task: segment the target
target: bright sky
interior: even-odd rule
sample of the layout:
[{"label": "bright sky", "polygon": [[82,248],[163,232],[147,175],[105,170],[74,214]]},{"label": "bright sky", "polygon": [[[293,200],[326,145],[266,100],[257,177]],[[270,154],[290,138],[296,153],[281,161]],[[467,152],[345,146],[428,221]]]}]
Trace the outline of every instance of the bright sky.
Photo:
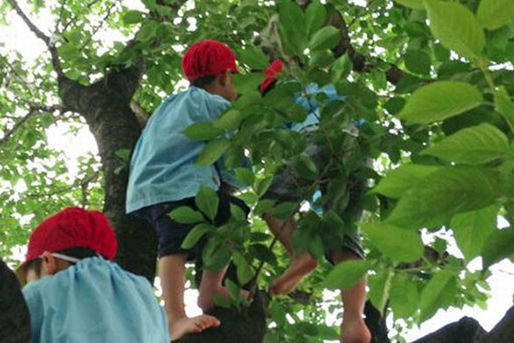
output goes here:
[{"label": "bright sky", "polygon": [[[431,319],[420,326],[403,333],[407,341],[412,341],[459,319],[465,315],[477,319],[486,330],[490,330],[504,315],[507,310],[512,306],[514,290],[514,265],[506,260],[492,267],[492,275],[488,281],[491,287],[491,297],[488,302],[488,310],[483,310],[477,307],[472,308],[441,310]],[[2,35],[0,42],[5,45],[0,47],[0,53],[12,50],[19,51],[29,65],[37,57],[44,53],[45,47],[43,43],[35,38],[18,16],[11,15],[9,27],[1,29]],[[64,151],[68,158],[71,171],[75,169],[77,157],[81,156],[89,152],[97,153],[96,144],[88,128],[84,126],[78,133],[78,138],[69,134],[66,124],[62,124],[53,127],[48,131],[49,144],[52,148]],[[186,311],[191,315],[200,313],[195,300],[197,294],[196,290],[187,290],[186,295]],[[131,1],[124,1],[124,5],[140,9],[139,1],[133,0]],[[111,42],[116,39],[122,39],[121,35],[115,37],[107,34],[104,39]],[[50,21],[38,19],[38,23],[44,28]],[[480,267],[481,262],[477,259],[472,264],[474,269]],[[461,255],[454,243],[452,254]],[[331,324],[337,319],[328,315],[327,322]],[[326,291],[326,298],[332,298],[337,295]]]}]

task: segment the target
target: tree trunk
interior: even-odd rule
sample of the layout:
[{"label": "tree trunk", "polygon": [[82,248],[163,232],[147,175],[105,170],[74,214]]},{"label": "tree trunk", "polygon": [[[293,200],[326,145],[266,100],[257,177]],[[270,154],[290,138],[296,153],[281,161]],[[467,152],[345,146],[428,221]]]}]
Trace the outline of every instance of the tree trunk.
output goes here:
[{"label": "tree trunk", "polygon": [[113,71],[100,80],[90,86],[83,86],[74,81],[64,78],[59,80],[60,95],[64,104],[84,117],[97,143],[104,174],[104,187],[105,193],[104,212],[111,222],[116,231],[118,243],[117,262],[124,268],[136,274],[143,275],[152,283],[155,275],[156,255],[156,239],[154,231],[148,223],[133,216],[126,216],[125,211],[126,188],[128,179],[128,168],[124,168],[120,171],[116,172],[122,163],[115,155],[116,151],[123,149],[131,150],[135,144],[141,132],[141,128],[130,106],[130,101],[138,85],[141,71],[138,67],[119,71]]}]

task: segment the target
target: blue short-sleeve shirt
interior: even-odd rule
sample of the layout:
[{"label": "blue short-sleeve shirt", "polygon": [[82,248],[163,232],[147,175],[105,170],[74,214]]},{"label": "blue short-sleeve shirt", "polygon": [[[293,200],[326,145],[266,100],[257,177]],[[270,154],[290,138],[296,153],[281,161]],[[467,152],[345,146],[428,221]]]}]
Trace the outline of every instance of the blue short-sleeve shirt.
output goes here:
[{"label": "blue short-sleeve shirt", "polygon": [[200,167],[195,164],[205,145],[205,142],[192,141],[183,134],[184,129],[194,123],[204,121],[214,122],[231,103],[219,95],[211,94],[200,88],[191,87],[184,91],[170,96],[164,101],[150,118],[137,143],[133,152],[130,164],[130,173],[127,191],[126,212],[131,213],[143,208],[164,202],[175,201],[195,196],[200,187],[204,185],[217,190],[220,184],[220,176],[216,166]]},{"label": "blue short-sleeve shirt", "polygon": [[[304,97],[299,93],[295,95],[294,101],[298,104],[305,108],[308,112],[306,119],[300,123],[293,123],[291,127],[292,131],[300,131],[304,128],[309,126],[314,125],[319,123],[320,107],[319,103],[314,99]],[[343,101],[345,97],[337,94],[337,90],[333,84],[329,84],[320,88],[318,84],[312,83],[307,85],[305,90],[307,95],[314,95],[323,93],[327,96],[323,104],[328,104],[334,101]]]},{"label": "blue short-sleeve shirt", "polygon": [[122,270],[118,265],[96,257],[83,259],[75,265],[53,275],[28,284],[23,290],[31,318],[31,343],[110,343],[114,342],[135,343],[145,342],[160,343],[169,343],[168,322],[164,311],[157,302],[149,282],[144,278]]}]

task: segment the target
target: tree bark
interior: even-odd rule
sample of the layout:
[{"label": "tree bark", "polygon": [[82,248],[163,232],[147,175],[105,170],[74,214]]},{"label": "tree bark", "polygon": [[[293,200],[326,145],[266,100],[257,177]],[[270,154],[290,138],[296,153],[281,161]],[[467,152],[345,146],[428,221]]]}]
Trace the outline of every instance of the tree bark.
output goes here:
[{"label": "tree bark", "polygon": [[221,327],[206,330],[200,333],[188,335],[176,342],[181,343],[212,343],[216,342],[231,343],[262,343],[266,330],[266,316],[269,298],[263,293],[258,292],[250,307],[239,310],[231,309],[215,308],[208,313],[220,319],[221,323]]},{"label": "tree bark", "polygon": [[61,98],[64,104],[84,117],[97,143],[104,176],[104,187],[105,193],[104,212],[115,229],[118,242],[117,262],[124,268],[136,274],[143,275],[152,283],[155,275],[156,255],[156,239],[154,231],[148,223],[133,216],[125,215],[125,208],[126,190],[128,178],[128,168],[123,168],[120,172],[118,167],[124,163],[115,156],[116,151],[123,149],[131,150],[135,144],[141,132],[141,127],[134,113],[130,107],[130,101],[139,84],[139,79],[143,68],[132,68],[112,71],[100,80],[89,86],[83,86],[76,82],[62,77],[59,81],[59,89]]}]

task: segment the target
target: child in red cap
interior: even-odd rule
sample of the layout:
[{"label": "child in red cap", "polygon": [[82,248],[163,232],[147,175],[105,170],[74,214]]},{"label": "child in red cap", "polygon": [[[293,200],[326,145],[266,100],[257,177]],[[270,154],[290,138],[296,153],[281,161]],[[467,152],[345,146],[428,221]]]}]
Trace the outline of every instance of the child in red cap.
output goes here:
[{"label": "child in red cap", "polygon": [[[186,316],[184,308],[185,263],[199,255],[200,250],[198,246],[185,250],[181,248],[182,242],[194,225],[176,223],[167,215],[174,209],[184,206],[195,207],[195,197],[202,185],[218,191],[219,201],[218,213],[215,221],[218,226],[230,219],[230,205],[234,204],[246,210],[243,202],[220,190],[222,184],[231,183],[221,177],[226,175],[222,164],[205,167],[199,167],[196,162],[205,145],[204,142],[192,141],[183,134],[184,129],[196,122],[214,122],[237,96],[232,81],[231,73],[238,73],[234,54],[228,46],[215,40],[205,40],[194,44],[186,51],[182,61],[182,70],[191,85],[187,90],[169,96],[151,116],[134,149],[130,165],[130,173],[127,191],[126,211],[146,218],[156,230],[159,238],[159,271],[171,337],[174,341],[189,333],[200,332],[207,328],[221,325],[219,320],[213,316],[203,315],[191,318]],[[204,310],[213,307],[213,297],[218,295],[228,297],[228,291],[221,285],[226,268],[220,270],[204,270],[199,290],[198,306]]]},{"label": "child in red cap", "polygon": [[28,283],[23,290],[31,318],[31,343],[63,343],[68,342],[79,343],[144,342],[169,343],[166,315],[157,303],[150,284],[146,279],[123,270],[117,265],[109,261],[115,257],[117,245],[114,233],[107,220],[100,212],[74,207],[70,207],[43,221],[31,234],[25,262],[17,269],[17,274],[22,284]]}]

